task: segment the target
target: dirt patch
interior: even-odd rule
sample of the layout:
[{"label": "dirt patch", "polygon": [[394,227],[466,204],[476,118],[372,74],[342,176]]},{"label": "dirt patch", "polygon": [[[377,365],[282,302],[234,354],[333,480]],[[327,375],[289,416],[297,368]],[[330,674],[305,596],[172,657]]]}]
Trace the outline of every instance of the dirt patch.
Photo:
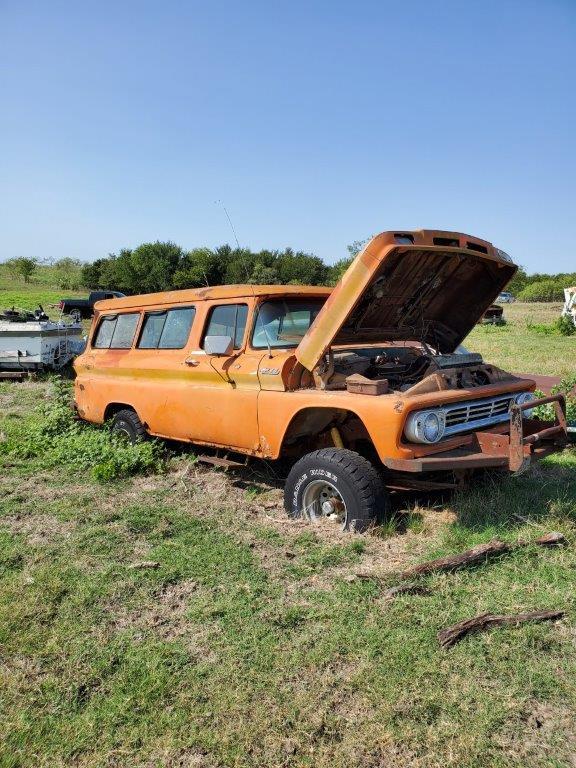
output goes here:
[{"label": "dirt patch", "polygon": [[[284,509],[282,484],[252,470],[220,471],[183,460],[167,475],[133,480],[133,489],[123,496],[124,502],[131,494],[138,495],[142,490],[158,499],[164,495],[171,505],[180,505],[192,516],[197,518],[210,517],[218,520],[239,542],[249,546],[265,571],[273,578],[285,580],[287,562],[294,556],[292,542],[303,533],[313,533],[320,545],[345,547],[355,540],[361,540],[365,548],[358,562],[324,568],[298,581],[297,588],[331,589],[335,579],[356,573],[379,578],[404,569],[415,562],[430,545],[430,541],[456,518],[450,506],[421,507],[411,498],[396,500],[395,522],[383,533],[380,529],[362,537],[343,531],[331,523],[311,525],[308,521],[289,518]],[[417,525],[406,527],[405,520],[417,521]],[[264,535],[267,529],[272,535],[268,538]]]},{"label": "dirt patch", "polygon": [[3,661],[0,665],[0,677],[4,679],[4,685],[10,676],[15,684],[20,685],[22,688],[29,689],[37,687],[44,674],[40,663],[37,659],[27,656],[17,656]]},{"label": "dirt patch", "polygon": [[35,515],[13,515],[0,518],[0,525],[6,528],[13,534],[25,536],[28,544],[35,547],[48,545],[70,537],[75,527],[75,522],[63,522],[50,515],[43,514]]},{"label": "dirt patch", "polygon": [[167,586],[153,597],[151,603],[138,608],[131,609],[115,603],[105,606],[115,629],[119,631],[132,630],[137,636],[152,632],[158,638],[165,641],[181,640],[205,662],[212,663],[217,661],[216,655],[210,647],[209,638],[218,629],[189,621],[186,614],[192,598],[200,589],[196,581],[186,580],[181,582]]},{"label": "dirt patch", "polygon": [[92,482],[68,482],[68,477],[64,483],[59,476],[53,472],[36,472],[28,477],[20,478],[16,486],[12,484],[8,487],[2,487],[4,502],[11,502],[14,506],[18,505],[22,509],[37,509],[44,503],[48,504],[57,501],[75,499],[81,497],[90,496],[94,501],[102,499],[104,489],[95,490]]},{"label": "dirt patch", "polygon": [[141,765],[141,768],[156,768],[161,765],[164,768],[220,768],[220,764],[208,755],[196,749],[185,749],[174,751],[169,750],[167,751],[163,750],[155,753],[151,758]]},{"label": "dirt patch", "polygon": [[495,738],[496,743],[524,764],[534,765],[539,764],[546,758],[555,764],[560,763],[576,768],[576,724],[573,711],[564,705],[534,702],[522,714],[519,721],[512,722],[503,733]]}]

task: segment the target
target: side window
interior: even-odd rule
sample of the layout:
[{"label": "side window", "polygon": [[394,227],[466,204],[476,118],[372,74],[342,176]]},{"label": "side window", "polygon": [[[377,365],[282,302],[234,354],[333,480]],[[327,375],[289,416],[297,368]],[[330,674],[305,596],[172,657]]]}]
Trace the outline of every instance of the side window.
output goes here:
[{"label": "side window", "polygon": [[167,312],[163,312],[151,312],[145,314],[139,341],[136,346],[143,349],[157,349],[159,341],[166,318]]},{"label": "side window", "polygon": [[109,348],[116,323],[117,316],[111,317],[103,317],[97,330],[93,345],[94,348]]},{"label": "side window", "polygon": [[107,349],[126,349],[131,348],[139,317],[139,313],[126,313],[124,314],[103,317],[98,328],[93,345],[94,348]]},{"label": "side window", "polygon": [[181,349],[186,345],[195,315],[195,307],[187,307],[146,313],[137,347],[143,349]]},{"label": "side window", "polygon": [[126,349],[131,347],[133,342],[134,336],[139,318],[139,313],[131,313],[129,314],[122,314],[118,316],[115,329],[111,341],[110,348],[121,349]]},{"label": "side window", "polygon": [[242,346],[248,313],[248,306],[244,304],[228,304],[214,307],[211,311],[207,327],[204,336],[228,336],[232,338],[234,342],[234,348],[237,349]]}]

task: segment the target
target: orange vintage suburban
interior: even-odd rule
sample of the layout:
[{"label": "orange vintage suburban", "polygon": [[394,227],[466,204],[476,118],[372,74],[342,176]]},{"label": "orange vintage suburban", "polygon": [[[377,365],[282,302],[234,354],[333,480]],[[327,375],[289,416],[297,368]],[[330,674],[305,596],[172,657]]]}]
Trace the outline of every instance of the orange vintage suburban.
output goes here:
[{"label": "orange vintage suburban", "polygon": [[[285,486],[285,505],[289,515],[316,520],[324,516],[358,532],[364,530],[386,512],[389,488],[439,488],[461,483],[473,470],[491,468],[521,471],[532,459],[560,449],[567,443],[564,400],[560,394],[534,401],[534,383],[509,374],[459,346],[516,271],[508,255],[485,241],[464,234],[438,231],[386,232],[374,237],[356,258],[335,288],[265,285],[235,285],[143,295],[98,302],[87,347],[76,361],[75,401],[79,417],[94,423],[112,422],[112,427],[134,440],[150,435],[194,443],[270,460],[288,458],[294,462]],[[550,423],[531,417],[535,404],[554,402],[557,417]]]}]

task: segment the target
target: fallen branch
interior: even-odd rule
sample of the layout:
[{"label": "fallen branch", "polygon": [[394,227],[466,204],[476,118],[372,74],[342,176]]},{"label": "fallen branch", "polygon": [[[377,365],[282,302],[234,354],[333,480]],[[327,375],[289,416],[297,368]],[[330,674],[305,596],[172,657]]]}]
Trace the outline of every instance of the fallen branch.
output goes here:
[{"label": "fallen branch", "polygon": [[561,533],[551,532],[533,541],[521,541],[514,543],[508,543],[496,540],[472,548],[459,554],[426,562],[408,569],[401,574],[403,578],[426,575],[438,571],[449,571],[483,562],[490,558],[510,552],[520,547],[524,547],[533,544],[544,547],[555,547],[567,543],[565,538]]},{"label": "fallen branch", "polygon": [[470,619],[464,620],[452,626],[438,632],[437,638],[442,648],[446,648],[451,647],[460,640],[467,634],[473,632],[482,631],[494,627],[508,625],[517,625],[522,622],[535,621],[556,620],[562,618],[566,613],[561,610],[559,611],[540,611],[511,615],[497,615],[486,613]]},{"label": "fallen branch", "polygon": [[385,599],[391,599],[400,594],[411,594],[428,595],[430,594],[430,590],[418,582],[411,582],[391,587],[383,592],[382,597]]},{"label": "fallen branch", "polygon": [[128,565],[128,569],[155,569],[159,567],[160,563],[156,561],[140,561]]}]

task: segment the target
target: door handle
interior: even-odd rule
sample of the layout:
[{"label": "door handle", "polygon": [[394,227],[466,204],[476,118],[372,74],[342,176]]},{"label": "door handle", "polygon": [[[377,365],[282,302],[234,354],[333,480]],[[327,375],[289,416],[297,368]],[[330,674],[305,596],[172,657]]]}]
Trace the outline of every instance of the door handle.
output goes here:
[{"label": "door handle", "polygon": [[185,359],[185,364],[189,366],[195,367],[199,365],[199,360],[195,359],[187,359],[186,361]]}]

